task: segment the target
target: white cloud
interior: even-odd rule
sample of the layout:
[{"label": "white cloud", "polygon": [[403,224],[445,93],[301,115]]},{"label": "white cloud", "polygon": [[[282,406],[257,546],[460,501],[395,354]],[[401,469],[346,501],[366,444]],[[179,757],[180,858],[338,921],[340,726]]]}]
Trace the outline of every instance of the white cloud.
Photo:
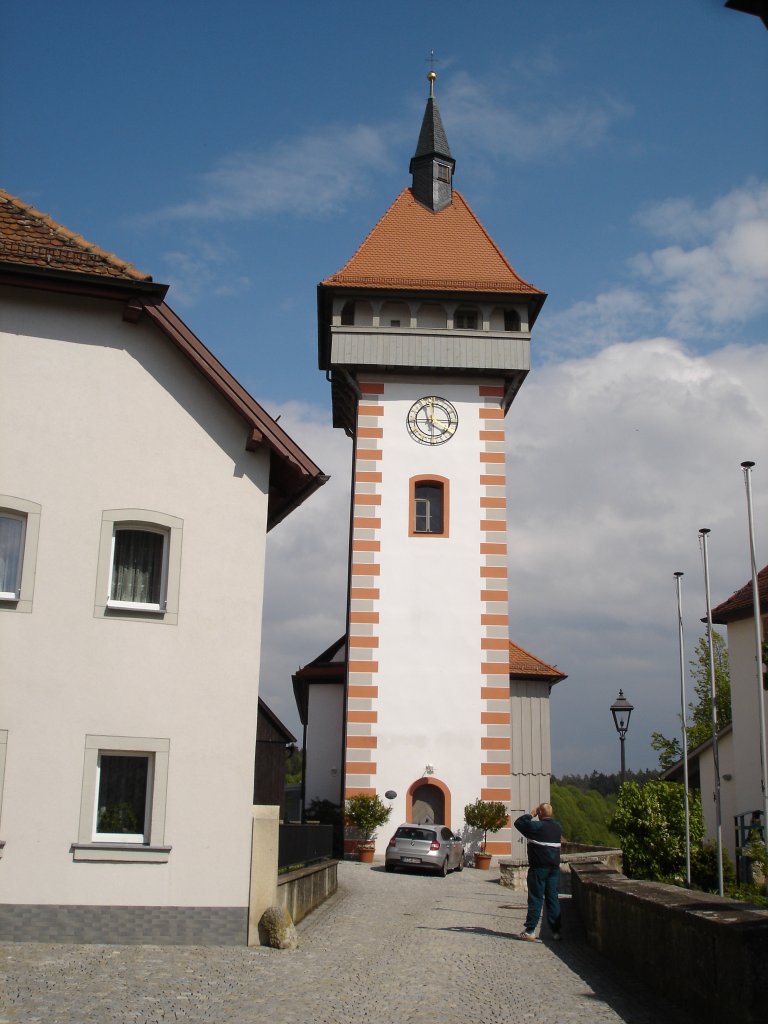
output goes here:
[{"label": "white cloud", "polygon": [[343,432],[332,428],[329,397],[328,406],[323,408],[300,403],[277,404],[267,400],[263,403],[272,416],[280,416],[280,424],[330,477],[329,481],[296,511],[269,533],[267,540],[267,563],[261,673],[261,694],[276,714],[300,737],[298,719],[291,686],[291,674],[312,660],[344,633],[349,532],[349,503],[351,460],[351,441]]},{"label": "white cloud", "polygon": [[[534,372],[510,411],[510,522],[511,630],[513,637],[568,673],[570,678],[556,690],[552,707],[555,770],[616,767],[616,748],[608,707],[621,686],[637,706],[628,743],[629,764],[638,767],[654,764],[648,745],[651,730],[675,730],[677,637],[673,571],[683,570],[688,645],[691,650],[701,629],[704,599],[697,530],[709,526],[713,598],[718,603],[747,580],[746,511],[740,462],[751,457],[764,477],[754,486],[763,518],[768,510],[767,467],[759,464],[768,434],[768,418],[763,397],[768,387],[768,346],[728,347],[697,357],[667,338],[611,346],[599,353]],[[764,537],[761,565],[768,561],[768,537]]]},{"label": "white cloud", "polygon": [[173,305],[188,306],[207,293],[220,297],[227,297],[247,291],[252,285],[248,276],[232,274],[229,269],[234,261],[234,256],[229,246],[215,245],[211,241],[194,238],[188,241],[185,249],[175,249],[164,252],[163,257],[167,269],[164,276],[171,289]]},{"label": "white cloud", "polygon": [[668,200],[644,211],[636,218],[645,228],[677,244],[636,254],[625,266],[631,281],[604,292],[591,302],[581,302],[560,313],[542,315],[543,342],[551,357],[567,356],[577,352],[593,351],[622,339],[643,337],[655,329],[700,345],[708,345],[768,310],[768,183],[751,183],[715,200],[708,208],[699,209],[689,200]]},{"label": "white cloud", "polygon": [[[761,464],[768,434],[768,345],[722,347],[705,355],[695,355],[675,340],[659,338],[619,344],[533,372],[508,414],[511,637],[570,676],[554,690],[552,706],[554,764],[557,772],[617,769],[618,745],[608,709],[621,686],[636,706],[627,748],[630,767],[651,767],[650,732],[674,730],[678,699],[676,610],[673,571],[683,570],[687,639],[691,651],[699,634],[704,606],[698,528],[711,527],[710,551],[713,599],[721,602],[749,576],[742,460],[755,459],[754,484],[756,522],[765,522],[768,511],[768,462]],[[289,675],[340,636],[344,628],[351,444],[341,431],[332,430],[328,410],[296,405],[283,409],[281,423],[334,478],[270,536],[263,648],[262,694],[287,724],[297,726]],[[768,537],[758,535],[758,559],[768,562]]]},{"label": "white cloud", "polygon": [[371,170],[389,164],[385,127],[355,126],[328,126],[295,138],[274,143],[265,149],[234,153],[223,158],[214,169],[200,176],[200,197],[168,208],[158,214],[162,218],[180,220],[247,220],[261,216],[279,214],[316,217],[343,209],[352,198],[364,193]]},{"label": "white cloud", "polygon": [[615,99],[607,98],[599,101],[583,98],[553,102],[520,100],[518,79],[510,75],[506,82],[497,77],[490,84],[461,72],[452,76],[444,92],[446,109],[450,109],[450,138],[457,143],[462,152],[491,154],[520,162],[594,146],[603,140],[616,121],[627,114],[627,107]]},{"label": "white cloud", "polygon": [[701,243],[687,249],[680,243],[637,256],[631,264],[638,274],[653,285],[662,289],[663,303],[668,319],[668,329],[684,336],[743,322],[768,309],[768,183],[753,183],[717,199],[709,208],[699,210],[689,202],[666,203],[644,213],[645,223],[669,237],[673,229],[682,241],[699,239]]}]

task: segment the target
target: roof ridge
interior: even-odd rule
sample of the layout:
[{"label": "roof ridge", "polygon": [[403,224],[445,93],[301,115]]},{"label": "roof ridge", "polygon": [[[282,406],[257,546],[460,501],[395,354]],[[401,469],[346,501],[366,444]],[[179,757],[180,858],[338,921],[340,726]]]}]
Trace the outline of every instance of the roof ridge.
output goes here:
[{"label": "roof ridge", "polygon": [[[5,202],[14,207],[24,215],[36,221],[60,237],[65,244],[45,246],[38,242],[34,243],[33,248],[50,250],[69,250],[68,242],[78,249],[91,256],[105,261],[119,271],[136,280],[151,282],[152,276],[139,270],[134,265],[103,249],[55,220],[48,214],[40,210],[4,189],[0,187],[0,202]],[[5,248],[12,251],[15,245],[20,250],[26,243],[4,239],[0,239]]]}]

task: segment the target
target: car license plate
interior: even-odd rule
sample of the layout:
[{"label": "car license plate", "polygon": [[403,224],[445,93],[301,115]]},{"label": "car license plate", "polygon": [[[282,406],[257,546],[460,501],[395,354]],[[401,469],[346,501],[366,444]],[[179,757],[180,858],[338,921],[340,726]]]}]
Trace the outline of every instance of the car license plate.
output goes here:
[{"label": "car license plate", "polygon": [[419,857],[415,857],[403,856],[401,858],[402,862],[407,863],[417,864],[421,862]]}]

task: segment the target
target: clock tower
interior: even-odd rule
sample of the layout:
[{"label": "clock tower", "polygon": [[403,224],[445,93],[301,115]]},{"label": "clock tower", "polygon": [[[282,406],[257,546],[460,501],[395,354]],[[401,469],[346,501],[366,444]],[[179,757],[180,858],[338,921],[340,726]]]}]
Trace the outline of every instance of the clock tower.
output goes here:
[{"label": "clock tower", "polygon": [[[507,547],[506,415],[529,370],[531,330],[546,296],[517,274],[453,184],[455,166],[434,95],[435,72],[429,72],[430,93],[410,171],[412,179],[345,266],[319,285],[319,363],[331,382],[334,426],[345,430],[354,444],[349,570],[341,796],[394,793],[392,821],[442,822],[460,831],[464,806],[478,798],[503,801],[513,817],[549,796],[549,688],[563,675],[554,669],[533,688],[516,683],[511,665],[521,650],[509,642]],[[487,844],[491,853],[510,854],[515,840],[509,827]],[[377,845],[381,853],[389,837],[382,832]]]}]

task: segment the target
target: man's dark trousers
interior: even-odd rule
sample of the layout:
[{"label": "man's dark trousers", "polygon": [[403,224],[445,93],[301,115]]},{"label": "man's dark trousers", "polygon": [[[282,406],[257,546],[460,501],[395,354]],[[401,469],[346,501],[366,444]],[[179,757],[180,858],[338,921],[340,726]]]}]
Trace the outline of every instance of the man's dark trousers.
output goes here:
[{"label": "man's dark trousers", "polygon": [[555,935],[560,932],[561,920],[558,896],[558,890],[560,871],[559,865],[544,867],[529,867],[527,876],[528,894],[528,909],[525,924],[525,931],[533,933],[539,921],[542,909],[542,905],[546,900],[546,918],[550,929]]}]

